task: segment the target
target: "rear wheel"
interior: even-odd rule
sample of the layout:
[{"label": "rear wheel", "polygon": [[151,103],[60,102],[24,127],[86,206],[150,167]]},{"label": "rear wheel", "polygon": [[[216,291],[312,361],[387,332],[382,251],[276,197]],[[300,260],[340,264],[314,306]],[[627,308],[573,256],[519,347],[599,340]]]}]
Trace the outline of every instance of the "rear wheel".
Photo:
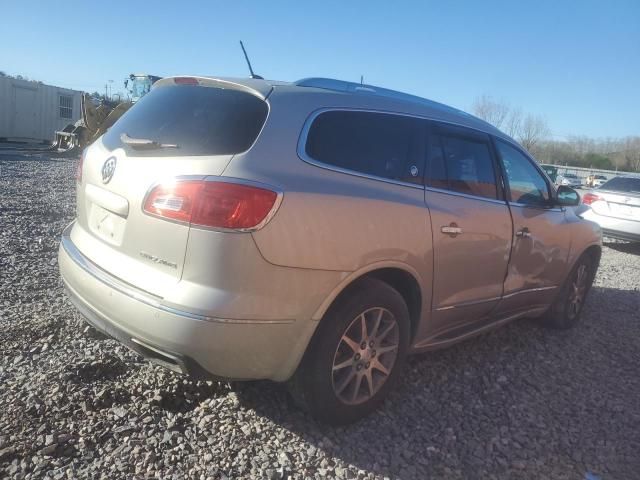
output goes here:
[{"label": "rear wheel", "polygon": [[347,296],[338,301],[323,318],[298,370],[290,383],[292,393],[297,402],[319,420],[334,424],[344,424],[358,420],[376,409],[396,382],[407,352],[410,326],[408,308],[401,295],[386,283],[375,279],[365,279]]},{"label": "rear wheel", "polygon": [[575,264],[556,299],[549,309],[542,317],[542,323],[546,326],[558,329],[567,329],[572,327],[579,321],[582,310],[596,273],[597,266],[592,256],[584,254]]}]

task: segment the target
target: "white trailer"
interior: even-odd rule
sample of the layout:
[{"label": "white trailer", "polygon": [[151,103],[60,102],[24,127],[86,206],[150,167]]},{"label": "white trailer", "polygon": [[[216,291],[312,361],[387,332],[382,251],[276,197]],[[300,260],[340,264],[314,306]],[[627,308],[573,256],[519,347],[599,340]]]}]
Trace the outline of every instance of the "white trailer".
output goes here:
[{"label": "white trailer", "polygon": [[0,77],[0,141],[51,142],[55,140],[55,132],[62,129],[67,125],[75,122],[81,118],[81,102],[82,92],[65,88],[48,85],[42,83],[17,79],[9,77]]}]

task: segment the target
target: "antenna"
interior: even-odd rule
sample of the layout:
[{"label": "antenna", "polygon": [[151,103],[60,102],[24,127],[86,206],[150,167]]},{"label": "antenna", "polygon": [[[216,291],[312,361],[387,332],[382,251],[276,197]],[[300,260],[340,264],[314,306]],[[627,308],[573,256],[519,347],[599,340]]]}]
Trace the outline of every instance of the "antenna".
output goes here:
[{"label": "antenna", "polygon": [[250,72],[250,78],[255,79],[263,79],[263,77],[254,74],[251,64],[249,59],[242,41],[240,39],[240,44],[246,61]]}]

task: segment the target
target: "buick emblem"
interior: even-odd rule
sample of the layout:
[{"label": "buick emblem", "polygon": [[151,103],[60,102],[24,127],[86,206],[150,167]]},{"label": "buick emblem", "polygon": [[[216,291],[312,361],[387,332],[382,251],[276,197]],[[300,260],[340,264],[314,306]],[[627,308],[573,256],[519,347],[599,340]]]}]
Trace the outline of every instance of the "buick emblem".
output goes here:
[{"label": "buick emblem", "polygon": [[103,165],[101,170],[102,180],[103,183],[106,184],[111,180],[115,172],[117,158],[112,156],[107,159]]}]

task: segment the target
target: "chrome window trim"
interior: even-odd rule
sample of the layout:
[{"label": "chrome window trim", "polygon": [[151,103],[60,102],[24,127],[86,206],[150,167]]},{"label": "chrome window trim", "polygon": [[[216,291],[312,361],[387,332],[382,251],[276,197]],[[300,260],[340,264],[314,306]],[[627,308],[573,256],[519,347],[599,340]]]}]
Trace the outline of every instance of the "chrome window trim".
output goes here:
[{"label": "chrome window trim", "polygon": [[[202,230],[226,233],[249,233],[257,231],[263,228],[273,217],[277,212],[283,200],[284,192],[281,188],[268,184],[251,180],[230,177],[199,175],[184,175],[180,176],[171,177],[161,180],[155,181],[147,190],[140,205],[141,212],[145,215],[173,223],[183,225],[192,228]],[[256,187],[266,189],[275,192],[277,196],[273,206],[269,212],[261,222],[253,227],[247,228],[232,229],[217,227],[210,227],[199,225],[192,225],[191,223],[168,218],[144,211],[144,206],[148,197],[155,188],[163,183],[187,181],[192,181],[199,180],[207,182],[214,182],[231,183]]]},{"label": "chrome window trim", "polygon": [[503,205],[507,205],[507,202],[503,200],[495,199],[467,194],[450,190],[435,188],[437,187],[425,187],[425,191],[430,191],[436,193],[440,193],[444,194],[457,196],[474,200],[487,202],[497,204]]},{"label": "chrome window trim", "polygon": [[510,206],[514,206],[524,208],[529,208],[544,211],[559,212],[563,212],[565,211],[565,207],[547,207],[536,205],[530,204],[526,204],[515,202],[508,202],[509,207]]},{"label": "chrome window trim", "polygon": [[[76,222],[72,222],[62,233],[61,246],[72,261],[86,273],[98,281],[118,292],[128,297],[138,301],[144,304],[170,314],[195,320],[229,324],[273,324],[292,323],[295,321],[290,319],[274,320],[256,320],[230,319],[207,316],[198,314],[175,308],[165,305],[161,302],[163,298],[135,287],[113,276],[95,264],[81,253],[71,239],[70,232]],[[63,278],[65,284],[69,283]]]}]

